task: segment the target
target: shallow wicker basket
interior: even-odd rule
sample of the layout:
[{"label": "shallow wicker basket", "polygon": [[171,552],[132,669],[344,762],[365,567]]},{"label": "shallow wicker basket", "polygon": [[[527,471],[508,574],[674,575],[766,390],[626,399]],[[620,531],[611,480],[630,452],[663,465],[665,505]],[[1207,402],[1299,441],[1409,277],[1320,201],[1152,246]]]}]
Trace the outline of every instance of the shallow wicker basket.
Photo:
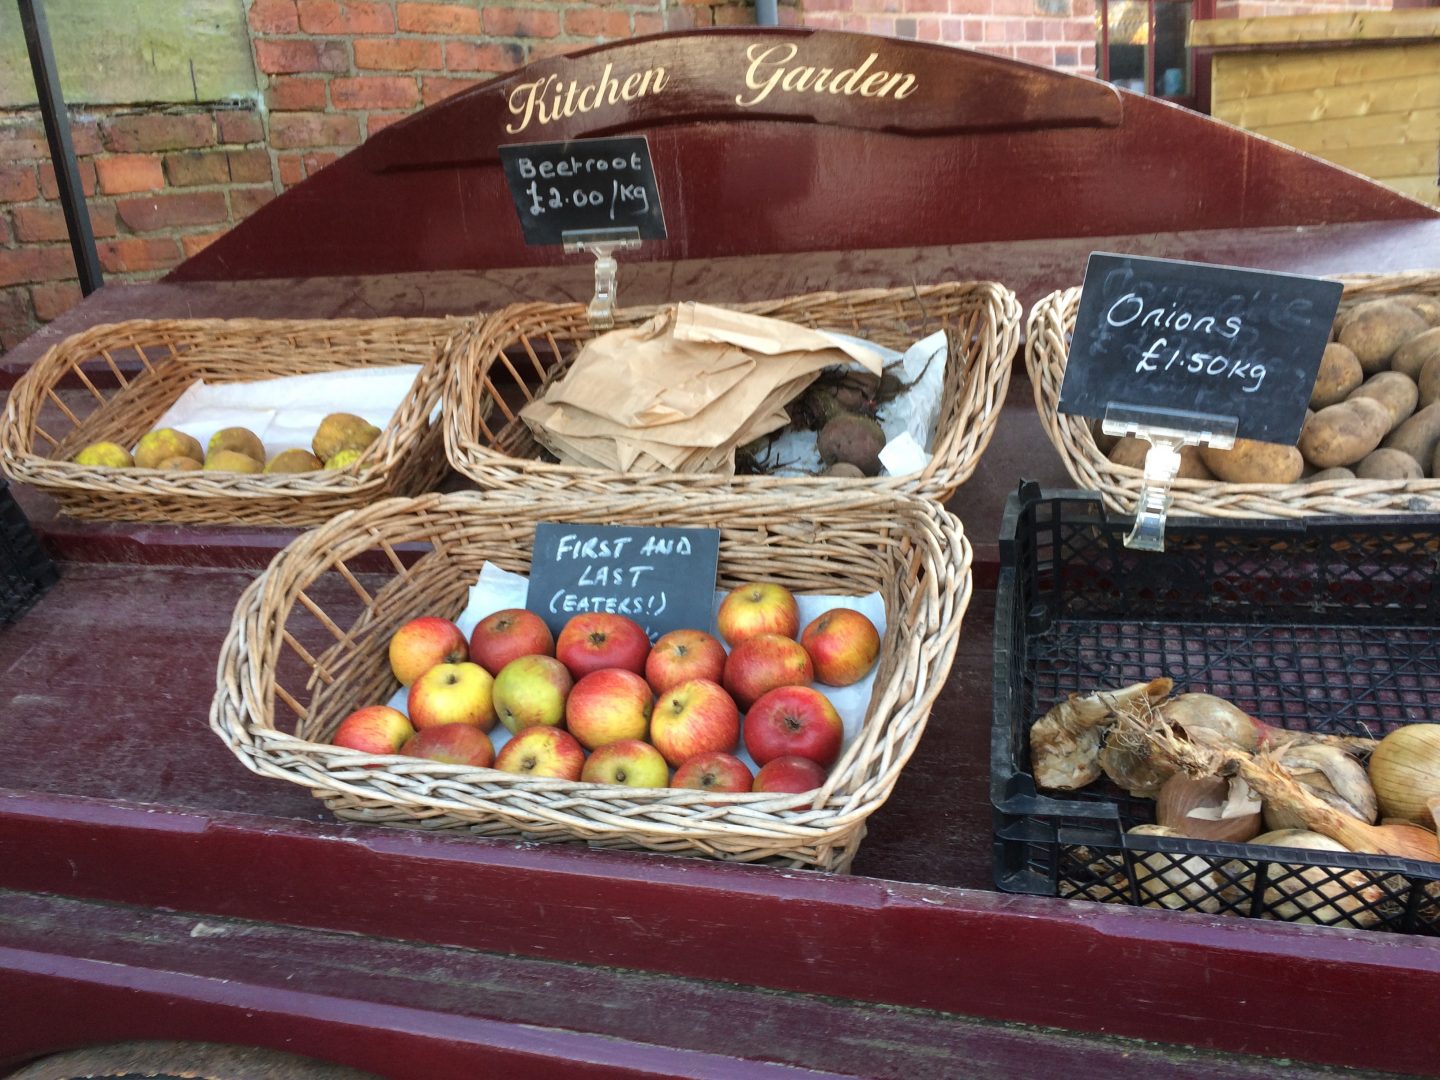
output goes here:
[{"label": "shallow wicker basket", "polygon": [[[847,870],[871,813],[885,801],[918,741],[952,662],[971,588],[971,550],[957,519],[926,498],[864,490],[851,493],[615,493],[583,502],[555,497],[514,500],[471,492],[389,500],[340,516],[292,541],[241,597],[221,653],[210,725],[243,763],[257,773],[306,786],[341,819],[538,840],[562,840],[835,870]],[[640,789],[547,779],[399,756],[372,756],[327,744],[341,719],[356,708],[388,700],[397,687],[387,661],[387,640],[402,623],[423,614],[457,617],[485,560],[515,572],[528,572],[537,521],[720,527],[719,588],[757,579],[780,582],[798,592],[862,595],[877,590],[884,599],[888,623],[866,720],[820,789],[810,794],[717,794],[677,789]]]},{"label": "shallow wicker basket", "polygon": [[[905,288],[818,293],[730,307],[815,328],[849,333],[901,352],[921,338],[943,328],[948,334],[947,370],[932,459],[923,471],[894,477],[863,478],[739,476],[705,473],[628,474],[542,461],[543,451],[516,413],[568,369],[581,347],[595,335],[584,305],[522,304],[508,307],[481,321],[450,344],[455,355],[445,396],[445,447],[451,465],[485,489],[597,494],[620,488],[703,490],[890,489],[925,494],[943,502],[971,475],[994,432],[1006,392],[1023,312],[1013,293],[994,282],[955,282]],[[616,312],[616,328],[637,326],[660,310],[644,306]]]},{"label": "shallow wicker basket", "polygon": [[[1082,488],[1099,492],[1107,508],[1125,513],[1134,513],[1143,477],[1141,470],[1112,463],[1098,448],[1087,418],[1057,413],[1057,406],[1081,292],[1079,287],[1053,293],[1036,302],[1027,319],[1025,358],[1042,424],[1074,481]],[[1440,512],[1440,480],[1344,480],[1287,484],[1231,483],[1215,480],[1175,479],[1171,491],[1170,514],[1234,518],[1295,517],[1319,514],[1372,514],[1397,511]],[[1345,284],[1340,310],[1357,302],[1405,293],[1440,296],[1440,272],[1408,272],[1337,278]]]},{"label": "shallow wicker basket", "polygon": [[[63,513],[78,518],[205,524],[314,524],[342,511],[394,494],[417,494],[434,486],[446,471],[440,422],[430,420],[444,386],[444,341],[465,326],[466,319],[379,319],[335,320],[139,320],[93,327],[48,350],[16,384],[0,422],[0,464],[13,479],[50,493]],[[381,435],[354,465],[340,470],[270,475],[83,466],[68,459],[88,443],[105,440],[133,446],[192,382],[232,383],[355,367],[391,366],[422,364],[412,392]]]}]

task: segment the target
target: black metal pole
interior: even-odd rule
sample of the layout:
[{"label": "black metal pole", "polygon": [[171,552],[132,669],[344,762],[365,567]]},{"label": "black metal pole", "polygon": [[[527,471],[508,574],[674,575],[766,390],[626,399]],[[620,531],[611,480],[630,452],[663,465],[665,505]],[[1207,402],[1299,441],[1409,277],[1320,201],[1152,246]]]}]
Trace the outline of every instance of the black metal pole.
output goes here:
[{"label": "black metal pole", "polygon": [[60,197],[82,292],[87,296],[104,284],[72,143],[68,112],[64,102],[50,41],[42,0],[17,0]]}]

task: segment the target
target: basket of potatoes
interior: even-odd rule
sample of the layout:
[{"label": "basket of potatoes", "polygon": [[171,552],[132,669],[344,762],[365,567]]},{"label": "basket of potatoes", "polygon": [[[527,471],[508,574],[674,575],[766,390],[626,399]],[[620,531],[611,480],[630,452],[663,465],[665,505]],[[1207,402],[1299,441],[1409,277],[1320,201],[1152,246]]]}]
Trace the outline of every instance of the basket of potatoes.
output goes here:
[{"label": "basket of potatoes", "polygon": [[[1231,450],[1186,446],[1172,491],[1171,514],[1222,517],[1291,517],[1314,514],[1372,514],[1399,511],[1440,512],[1440,271],[1342,277],[1345,289],[1310,401],[1310,407],[1297,447],[1239,439]],[[1042,423],[1072,478],[1083,488],[1098,491],[1109,509],[1134,513],[1142,483],[1147,441],[1102,435],[1097,421],[1058,413],[1057,406],[1081,291],[1078,287],[1047,295],[1033,307],[1028,318],[1025,357]]]}]

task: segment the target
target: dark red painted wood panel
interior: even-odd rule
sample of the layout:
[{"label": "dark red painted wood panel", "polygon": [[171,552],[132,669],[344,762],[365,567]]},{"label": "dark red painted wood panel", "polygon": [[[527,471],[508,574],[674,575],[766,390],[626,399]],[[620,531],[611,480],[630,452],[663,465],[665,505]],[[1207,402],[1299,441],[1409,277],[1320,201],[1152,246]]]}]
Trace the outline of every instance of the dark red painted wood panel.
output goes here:
[{"label": "dark red painted wood panel", "polygon": [[[670,236],[626,255],[626,261],[696,259],[764,253],[902,247],[1183,230],[1432,218],[1436,211],[1345,170],[1168,103],[1122,92],[1090,79],[961,49],[877,37],[788,29],[678,34],[604,46],[575,56],[550,58],[468,91],[397,124],[270,204],[171,273],[174,281],[476,269],[554,264],[564,258],[556,248],[525,248],[496,157],[496,145],[627,131],[649,137]],[[578,108],[586,91],[664,68],[664,90],[610,103],[544,123],[531,105],[536,92]],[[905,73],[914,84],[882,94],[817,93],[794,71],[850,70],[873,53],[874,72]],[[795,59],[754,72],[757,56],[791,56]],[[779,71],[786,73],[757,105],[747,105]]]}]

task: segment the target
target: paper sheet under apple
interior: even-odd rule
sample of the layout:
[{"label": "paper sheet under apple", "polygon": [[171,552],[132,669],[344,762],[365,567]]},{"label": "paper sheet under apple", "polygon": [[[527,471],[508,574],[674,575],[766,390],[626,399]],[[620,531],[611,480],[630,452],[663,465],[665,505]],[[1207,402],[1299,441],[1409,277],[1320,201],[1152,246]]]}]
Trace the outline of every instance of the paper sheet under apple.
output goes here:
[{"label": "paper sheet under apple", "polygon": [[[465,609],[454,621],[468,638],[477,622],[496,610],[525,607],[528,578],[486,562],[477,581],[470,588]],[[874,687],[875,673],[873,669],[863,680],[848,687],[814,686],[827,696],[841,717],[845,731],[842,755],[862,729]],[[796,594],[801,627],[825,612],[838,607],[850,608],[866,614],[883,637],[886,629],[886,614],[883,601],[878,591],[861,596],[819,595]],[[408,688],[402,686],[386,704],[408,714]],[[502,725],[498,724],[488,733],[497,752],[512,736]],[[741,743],[735,753],[754,773],[758,768]],[[710,627],[701,628],[713,633],[715,614],[726,593],[716,590]]]}]

